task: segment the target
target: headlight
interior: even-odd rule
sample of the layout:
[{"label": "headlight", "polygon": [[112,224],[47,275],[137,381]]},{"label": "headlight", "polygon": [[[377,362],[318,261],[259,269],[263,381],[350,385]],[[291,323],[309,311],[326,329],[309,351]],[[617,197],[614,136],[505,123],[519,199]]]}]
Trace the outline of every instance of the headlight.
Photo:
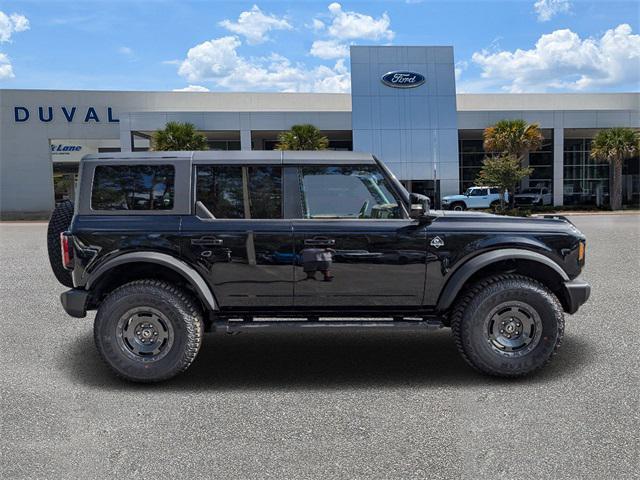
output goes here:
[{"label": "headlight", "polygon": [[449,200],[447,199],[442,199],[442,203],[444,204],[449,203]]}]

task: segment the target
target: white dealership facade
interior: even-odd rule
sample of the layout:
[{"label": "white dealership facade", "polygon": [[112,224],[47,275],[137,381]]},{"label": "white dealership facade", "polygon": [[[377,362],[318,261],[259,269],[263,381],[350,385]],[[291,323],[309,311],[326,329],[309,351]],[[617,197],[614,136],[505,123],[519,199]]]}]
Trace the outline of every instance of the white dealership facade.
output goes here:
[{"label": "white dealership facade", "polygon": [[[295,124],[310,123],[321,129],[330,141],[330,148],[370,152],[382,159],[410,190],[436,197],[459,192],[473,183],[483,157],[481,131],[498,120],[518,118],[539,124],[546,139],[540,151],[530,154],[527,160],[534,171],[526,184],[551,188],[555,205],[607,203],[609,166],[589,159],[590,140],[601,129],[621,126],[640,129],[640,93],[575,94],[456,94],[453,47],[351,47],[351,94],[302,93],[137,92],[103,91],[0,90],[0,209],[3,219],[43,215],[52,209],[55,201],[73,194],[73,180],[80,157],[88,153],[141,150],[149,148],[149,136],[170,121],[191,122],[207,136],[211,149],[230,150],[273,149],[279,133]],[[625,163],[623,183],[624,204],[638,205],[640,179],[637,158]],[[401,72],[407,83],[401,88],[383,79],[390,72]]]}]

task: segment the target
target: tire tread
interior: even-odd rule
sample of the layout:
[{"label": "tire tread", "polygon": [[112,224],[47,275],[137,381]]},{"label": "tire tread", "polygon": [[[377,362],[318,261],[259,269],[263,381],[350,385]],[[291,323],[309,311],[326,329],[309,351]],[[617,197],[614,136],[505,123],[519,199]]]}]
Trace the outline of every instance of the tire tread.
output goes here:
[{"label": "tire tread", "polygon": [[[202,344],[204,328],[202,311],[193,297],[182,289],[169,282],[151,279],[142,279],[125,284],[112,291],[102,304],[96,316],[96,321],[94,331],[94,340],[100,356],[116,375],[127,380],[143,383],[150,383],[166,380],[185,371],[193,363]],[[108,310],[111,302],[116,302],[125,296],[137,293],[153,293],[149,290],[154,290],[165,296],[164,300],[172,304],[181,314],[185,321],[187,339],[186,346],[179,361],[175,367],[160,375],[156,375],[152,378],[145,378],[130,376],[116,369],[108,359],[98,338],[98,330],[97,325],[101,318],[101,311],[104,306]]]},{"label": "tire tread", "polygon": [[[497,274],[482,279],[466,288],[459,296],[451,315],[451,328],[455,344],[460,354],[467,364],[479,372],[498,377],[507,378],[516,378],[525,376],[537,371],[547,365],[557,353],[562,343],[564,335],[564,317],[562,308],[556,296],[542,283],[529,277],[518,274]],[[506,372],[498,370],[476,357],[472,359],[465,348],[462,333],[463,318],[471,300],[483,290],[505,281],[524,282],[537,288],[546,296],[548,301],[553,305],[558,321],[558,337],[553,351],[545,361],[534,368],[525,372]]]}]

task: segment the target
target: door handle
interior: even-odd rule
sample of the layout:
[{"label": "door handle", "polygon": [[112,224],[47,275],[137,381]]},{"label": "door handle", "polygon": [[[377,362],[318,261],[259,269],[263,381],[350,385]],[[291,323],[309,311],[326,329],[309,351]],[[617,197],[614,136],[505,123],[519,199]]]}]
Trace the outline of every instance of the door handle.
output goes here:
[{"label": "door handle", "polygon": [[307,246],[332,246],[336,244],[335,239],[331,239],[323,237],[314,237],[316,238],[306,239],[304,240],[304,244]]},{"label": "door handle", "polygon": [[207,236],[206,236],[194,239],[191,240],[191,244],[197,246],[216,246],[221,245],[223,244],[223,240],[215,237]]}]

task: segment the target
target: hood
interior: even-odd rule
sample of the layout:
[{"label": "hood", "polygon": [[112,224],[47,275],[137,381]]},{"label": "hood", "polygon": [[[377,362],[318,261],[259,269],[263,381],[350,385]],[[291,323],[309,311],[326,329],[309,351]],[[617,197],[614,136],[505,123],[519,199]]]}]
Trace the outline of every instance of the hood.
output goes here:
[{"label": "hood", "polygon": [[456,195],[449,195],[442,197],[442,200],[450,200],[448,201],[455,200],[462,200],[468,198],[464,195],[460,194]]},{"label": "hood", "polygon": [[431,211],[436,217],[435,222],[440,222],[439,225],[449,224],[456,229],[469,230],[478,229],[486,231],[491,230],[502,232],[510,231],[539,232],[564,232],[584,238],[583,234],[565,217],[552,215],[544,216],[521,217],[497,215],[489,213],[472,211],[455,211],[444,210],[440,211]]}]

